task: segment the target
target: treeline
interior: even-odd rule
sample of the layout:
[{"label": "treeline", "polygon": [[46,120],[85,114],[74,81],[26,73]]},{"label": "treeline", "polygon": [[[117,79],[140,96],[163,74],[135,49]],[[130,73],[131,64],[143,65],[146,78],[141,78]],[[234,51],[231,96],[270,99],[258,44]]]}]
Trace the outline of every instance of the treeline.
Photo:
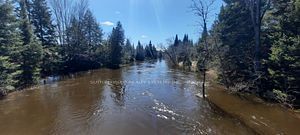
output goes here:
[{"label": "treeline", "polygon": [[[198,70],[205,71],[212,69],[218,71],[219,77],[219,81],[225,85],[228,89],[240,92],[248,92],[256,94],[268,100],[277,101],[292,107],[300,107],[300,25],[300,0],[224,0],[225,4],[222,8],[210,31],[207,30],[206,24],[209,17],[209,10],[206,12],[210,3],[203,4],[208,1],[199,0],[194,2],[192,8],[196,15],[200,17],[203,21],[202,25],[203,31],[199,42],[194,45],[194,50],[196,50],[196,59],[191,55],[188,59],[192,61],[197,59],[198,63]],[[167,52],[171,52],[177,42],[175,38],[175,43],[170,46]],[[176,57],[181,57],[179,51],[174,51],[177,53]],[[195,51],[191,51],[192,55]]]},{"label": "treeline", "polygon": [[192,62],[197,60],[197,56],[196,47],[191,39],[189,39],[188,34],[185,34],[182,40],[180,39],[179,38],[177,34],[175,37],[175,39],[172,39],[168,41],[169,47],[165,50],[166,57],[173,65],[180,66],[186,68],[187,70],[191,70]]},{"label": "treeline", "polygon": [[148,59],[157,59],[159,53],[151,43],[144,49],[140,42],[136,49],[129,39],[125,40],[124,30],[120,22],[118,22],[106,40],[103,37],[103,32],[93,13],[88,9],[88,0],[49,0],[50,6],[46,0],[20,0],[16,2],[13,0],[0,0],[0,72],[0,96],[6,95],[8,92],[34,85],[38,83],[41,77],[56,75],[99,68],[102,67],[119,68],[121,64],[129,63],[136,60],[141,60],[140,55]]},{"label": "treeline", "polygon": [[[210,38],[215,49],[213,52],[219,54],[214,56],[214,60],[218,59],[220,79],[227,87],[232,87],[239,91],[249,91],[267,99],[276,100],[287,105],[293,104],[296,107],[300,107],[300,77],[300,18],[300,0],[280,0],[272,1],[262,0],[259,6],[261,9],[261,14],[259,14],[260,23],[253,22],[254,12],[259,12],[252,9],[256,7],[247,1],[242,1],[226,0],[226,6],[221,7],[221,12],[210,33]],[[259,27],[259,32],[255,27]],[[259,38],[255,38],[255,36],[260,36]],[[258,47],[258,39],[260,43]]]}]

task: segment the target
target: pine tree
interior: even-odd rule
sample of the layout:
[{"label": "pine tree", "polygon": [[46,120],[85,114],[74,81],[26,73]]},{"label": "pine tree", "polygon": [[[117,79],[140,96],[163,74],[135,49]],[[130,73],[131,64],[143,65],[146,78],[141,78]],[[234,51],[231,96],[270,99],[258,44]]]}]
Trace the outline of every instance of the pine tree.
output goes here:
[{"label": "pine tree", "polygon": [[133,61],[134,61],[134,49],[132,45],[131,44],[130,40],[128,39],[127,38],[124,48],[122,50],[122,55],[123,63],[129,63]]},{"label": "pine tree", "polygon": [[185,34],[183,40],[183,44],[186,45],[189,43],[189,39],[187,34]]},{"label": "pine tree", "polygon": [[55,32],[55,27],[52,22],[51,17],[51,12],[48,6],[47,5],[47,1],[45,0],[33,0],[32,5],[32,9],[31,20],[34,27],[34,32],[38,38],[41,42],[43,46],[53,46],[57,44]]},{"label": "pine tree", "polygon": [[176,33],[175,42],[174,40],[174,45],[175,47],[179,46],[180,41],[179,40],[178,35]]},{"label": "pine tree", "polygon": [[33,30],[28,18],[28,14],[25,2],[25,0],[20,0],[19,4],[20,6],[19,16],[19,20],[21,24],[20,27],[22,40],[23,42],[21,56],[22,54],[21,63],[21,67],[22,73],[20,77],[21,78],[20,85],[23,86],[29,86],[37,83],[39,79],[40,75],[40,64],[42,56],[42,47],[40,43],[37,39],[35,35],[33,34]]},{"label": "pine tree", "polygon": [[112,68],[119,68],[120,64],[121,64],[121,60],[122,52],[121,54],[122,48],[122,47],[124,44],[125,37],[124,35],[124,31],[120,22],[118,22],[116,27],[114,29],[113,27],[112,33],[109,40],[110,44],[110,61],[108,66]]},{"label": "pine tree", "polygon": [[152,55],[152,59],[157,59],[158,55],[157,50],[155,46],[156,45],[152,45],[151,41],[149,47],[150,45],[153,46],[149,48],[151,48]]},{"label": "pine tree", "polygon": [[87,10],[87,11],[84,16],[82,24],[83,24],[83,30],[86,40],[87,38],[87,43],[89,47],[90,51],[91,52],[95,50],[95,49],[101,45],[102,39],[103,34],[99,24],[98,24],[96,19],[90,10]]},{"label": "pine tree", "polygon": [[218,26],[220,27],[218,31],[221,35],[220,40],[222,43],[221,47],[223,51],[222,57],[227,59],[220,61],[222,66],[224,65],[223,69],[226,77],[222,78],[222,82],[227,83],[226,85],[229,87],[234,87],[238,85],[246,86],[238,90],[247,90],[253,82],[254,67],[253,62],[253,53],[254,55],[253,48],[254,34],[251,26],[252,26],[251,22],[250,13],[245,7],[244,2],[238,2],[234,0],[226,0],[226,6],[222,8],[221,12],[219,16],[219,22]]},{"label": "pine tree", "polygon": [[136,48],[136,60],[140,61],[144,61],[145,57],[145,51],[143,47],[140,42],[139,40],[138,43],[138,44]]},{"label": "pine tree", "polygon": [[60,61],[60,57],[58,53],[57,53],[59,48],[58,48],[57,44],[55,31],[55,27],[52,22],[51,17],[51,12],[48,6],[47,5],[47,1],[45,0],[33,0],[31,6],[31,21],[34,27],[34,32],[37,37],[41,43],[43,47],[43,59],[41,65],[42,71],[41,71],[44,76],[46,75],[50,75],[58,71],[60,69],[58,68]]},{"label": "pine tree", "polygon": [[0,97],[6,95],[8,91],[15,90],[17,85],[16,85],[18,81],[17,78],[21,72],[19,69],[19,66],[16,60],[20,58],[20,50],[19,50],[21,43],[20,36],[17,29],[17,21],[14,15],[12,1],[0,1],[0,21],[1,19],[0,26],[0,73],[1,71],[0,78]]},{"label": "pine tree", "polygon": [[87,39],[88,40],[85,36],[83,28],[83,23],[79,20],[76,18],[74,16],[71,20],[70,26],[67,27],[66,35],[67,34],[66,44],[63,49],[65,54],[64,56],[65,62],[65,72],[75,72],[79,71],[86,70],[90,69],[89,65],[90,53],[90,47],[87,43]]},{"label": "pine tree", "polygon": [[278,22],[271,25],[274,32],[268,34],[272,44],[270,56],[268,60],[267,59],[269,69],[268,69],[272,86],[272,91],[276,94],[279,101],[290,104],[293,103],[298,105],[299,108],[300,104],[300,96],[299,92],[300,86],[300,78],[299,80],[300,72],[300,38],[299,33],[300,21],[299,17],[300,13],[300,5],[298,0],[298,4],[295,0],[279,0],[274,2],[274,9],[275,10],[271,11],[272,18],[270,22]]},{"label": "pine tree", "polygon": [[151,40],[148,46],[147,44],[145,47],[145,58],[150,59],[152,59],[152,50],[151,52],[152,47]]}]

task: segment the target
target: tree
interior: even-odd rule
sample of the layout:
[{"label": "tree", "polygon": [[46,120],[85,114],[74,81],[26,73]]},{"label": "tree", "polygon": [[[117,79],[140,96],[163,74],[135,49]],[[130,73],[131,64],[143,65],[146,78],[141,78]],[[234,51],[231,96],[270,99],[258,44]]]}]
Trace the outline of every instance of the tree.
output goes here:
[{"label": "tree", "polygon": [[110,45],[110,61],[108,66],[112,68],[119,68],[119,67],[121,63],[121,59],[122,53],[121,54],[122,48],[122,47],[124,44],[125,37],[124,35],[124,31],[120,22],[118,22],[116,27],[114,29],[113,27],[112,34],[111,34],[109,39]]},{"label": "tree", "polygon": [[122,60],[123,58],[122,62],[127,64],[134,61],[134,56],[135,56],[134,52],[135,52],[134,48],[131,44],[130,40],[128,39],[127,38],[125,45],[122,50]]},{"label": "tree", "polygon": [[192,0],[193,3],[191,7],[192,11],[201,19],[201,24],[203,31],[202,30],[202,35],[200,43],[202,42],[204,46],[205,47],[200,47],[203,49],[199,49],[203,54],[198,61],[198,66],[203,73],[203,77],[202,90],[203,98],[205,98],[205,90],[206,76],[207,64],[209,55],[208,48],[208,43],[207,38],[208,34],[207,27],[207,21],[208,21],[212,6],[214,4],[215,0],[209,0],[208,2],[205,0]]},{"label": "tree", "polygon": [[75,17],[77,19],[81,21],[82,20],[84,15],[88,8],[88,0],[75,0],[77,1],[71,0],[50,0],[51,7],[54,15],[56,25],[58,36],[59,43],[60,45],[64,45],[66,44],[67,36],[67,29],[71,23],[73,18]]},{"label": "tree", "polygon": [[157,49],[156,49],[155,45],[152,45],[151,41],[149,45],[150,46],[152,54],[152,59],[157,59],[158,55]]},{"label": "tree", "polygon": [[65,61],[65,71],[68,72],[73,72],[85,70],[88,70],[90,67],[89,63],[90,59],[89,54],[90,51],[89,46],[87,43],[87,39],[85,36],[83,29],[83,25],[81,21],[74,17],[73,17],[71,21],[71,23],[66,32],[67,36],[66,45],[63,46]]},{"label": "tree", "polygon": [[144,61],[145,57],[145,51],[143,47],[140,42],[139,40],[138,43],[138,44],[136,48],[136,60],[140,61]]},{"label": "tree", "polygon": [[146,45],[145,50],[145,57],[151,59],[153,58],[152,49],[152,44],[150,40],[149,45]]},{"label": "tree", "polygon": [[83,18],[82,25],[83,23],[83,32],[85,37],[87,41],[87,45],[89,46],[90,52],[91,52],[101,45],[103,33],[101,28],[99,24],[98,24],[96,19],[90,10],[87,10]]},{"label": "tree", "polygon": [[[270,77],[270,81],[269,84],[272,84],[271,89],[276,95],[278,100],[283,103],[288,105],[295,104],[299,107],[300,103],[300,93],[299,95],[300,81],[299,77],[300,75],[300,62],[300,38],[299,34],[300,20],[298,16],[300,15],[300,0],[279,0],[273,2],[274,9],[271,12],[271,18],[269,22],[269,26],[272,26],[273,32],[267,35],[270,39],[272,44],[269,58],[267,59],[268,69]],[[271,23],[275,21],[277,23]]]},{"label": "tree", "polygon": [[50,0],[51,5],[55,20],[57,33],[58,33],[58,40],[60,45],[64,45],[65,44],[66,36],[66,30],[69,25],[71,21],[71,18],[73,14],[73,4],[74,6],[73,0]]},{"label": "tree", "polygon": [[99,52],[98,48],[100,48],[102,40],[102,31],[97,21],[92,13],[87,7],[85,0],[83,0],[76,4],[74,11],[75,10],[72,16],[71,23],[67,26],[66,31],[66,41],[63,47],[64,52],[64,56],[66,60],[65,65],[65,72],[74,72],[91,69],[98,68],[102,65],[98,60]]},{"label": "tree", "polygon": [[37,83],[39,79],[40,75],[40,64],[42,56],[42,47],[36,36],[33,34],[33,30],[28,18],[28,14],[26,8],[25,0],[20,0],[19,4],[20,6],[19,17],[20,15],[19,20],[21,24],[20,26],[22,42],[23,42],[21,54],[22,56],[20,63],[22,72],[21,77],[20,85],[23,86],[29,86]]},{"label": "tree", "polygon": [[262,74],[261,69],[261,32],[262,20],[266,12],[269,8],[271,3],[271,0],[245,0],[245,1],[250,12],[251,19],[254,32],[255,46],[254,64],[254,68],[255,74],[257,78],[256,84],[259,91],[261,89],[260,86]]},{"label": "tree", "polygon": [[225,58],[220,61],[222,66],[223,78],[221,78],[222,82],[227,84],[227,87],[231,87],[237,91],[243,91],[250,90],[253,86],[253,82],[255,78],[254,74],[253,57],[254,52],[253,48],[254,48],[253,42],[254,32],[252,26],[249,10],[246,7],[243,2],[237,2],[233,0],[228,0],[225,7],[223,7],[219,16],[219,20],[218,25],[214,26],[218,27],[215,33],[219,34],[221,45],[219,46],[222,52],[220,57]]},{"label": "tree", "polygon": [[55,27],[51,19],[51,13],[49,8],[47,5],[47,1],[45,0],[33,0],[32,5],[32,12],[31,17],[32,15],[32,23],[34,27],[34,32],[41,42],[43,46],[53,46],[57,44],[55,32]]},{"label": "tree", "polygon": [[13,12],[13,6],[11,1],[0,1],[0,21],[1,19],[0,26],[0,73],[1,71],[0,78],[0,97],[5,95],[10,91],[16,89],[16,88],[18,81],[17,77],[21,74],[21,70],[19,70],[19,65],[16,60],[20,58],[20,54],[19,56],[20,51],[19,49],[21,45],[21,40],[17,27],[16,19]]},{"label": "tree", "polygon": [[34,32],[37,37],[41,43],[43,47],[43,59],[41,65],[42,70],[41,72],[44,76],[53,74],[53,73],[57,72],[59,64],[60,58],[59,54],[56,52],[58,52],[57,39],[56,41],[55,27],[52,22],[51,17],[51,13],[46,0],[33,0],[31,5],[31,21],[34,27]]},{"label": "tree", "polygon": [[179,46],[180,41],[179,40],[178,35],[176,34],[174,42],[174,46],[176,47]]}]

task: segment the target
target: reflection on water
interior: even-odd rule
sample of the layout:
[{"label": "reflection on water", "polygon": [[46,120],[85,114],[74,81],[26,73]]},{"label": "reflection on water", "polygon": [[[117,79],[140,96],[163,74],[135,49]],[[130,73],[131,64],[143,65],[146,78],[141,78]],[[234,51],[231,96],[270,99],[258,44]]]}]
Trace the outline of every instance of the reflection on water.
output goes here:
[{"label": "reflection on water", "polygon": [[[244,126],[235,119],[227,116],[204,100],[198,98],[194,95],[199,92],[200,86],[196,83],[200,78],[192,73],[170,69],[164,61],[151,61],[153,62],[140,63],[117,70],[102,69],[74,75],[67,79],[63,79],[58,82],[53,82],[39,87],[32,90],[15,93],[0,101],[0,133],[5,135],[14,134],[63,134],[67,135],[82,134],[124,135],[141,134],[147,135],[160,134],[231,134],[254,134],[252,131]],[[115,83],[100,83],[105,82],[115,81]],[[158,81],[170,82],[168,83],[158,83]],[[142,81],[145,83],[136,83]],[[185,83],[188,81],[192,83]],[[117,83],[118,81],[123,83]]]}]

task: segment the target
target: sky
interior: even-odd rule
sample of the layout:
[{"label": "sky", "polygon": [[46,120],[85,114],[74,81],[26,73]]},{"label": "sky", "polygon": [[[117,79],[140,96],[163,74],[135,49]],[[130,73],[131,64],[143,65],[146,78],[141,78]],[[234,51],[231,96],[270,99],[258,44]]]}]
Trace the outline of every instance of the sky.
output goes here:
[{"label": "sky", "polygon": [[[125,31],[125,37],[129,39],[136,44],[140,40],[143,44],[147,43],[151,40],[153,44],[166,43],[166,39],[174,38],[177,33],[179,38],[183,38],[183,34],[188,34],[194,41],[198,40],[202,30],[197,21],[199,18],[193,14],[189,8],[192,4],[191,0],[90,0],[89,6],[99,22],[106,36],[110,33],[112,29],[118,21],[120,21]],[[216,17],[216,15],[219,11],[222,4],[222,0],[217,0],[215,3],[212,14],[210,16],[209,27]]]}]

